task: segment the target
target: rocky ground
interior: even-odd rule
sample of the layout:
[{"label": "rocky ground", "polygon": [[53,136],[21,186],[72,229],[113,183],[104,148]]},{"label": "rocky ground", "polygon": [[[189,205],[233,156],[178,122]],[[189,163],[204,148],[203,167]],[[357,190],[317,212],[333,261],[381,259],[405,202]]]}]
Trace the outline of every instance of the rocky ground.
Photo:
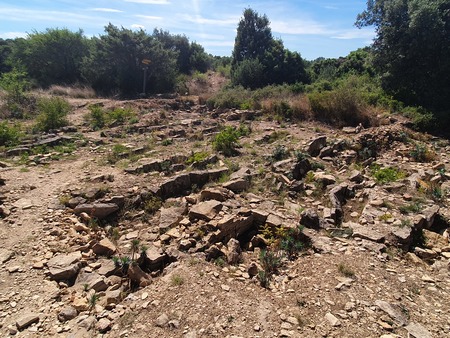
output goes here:
[{"label": "rocky ground", "polygon": [[[400,117],[385,119],[379,127],[335,129],[315,123],[276,123],[257,111],[209,110],[194,97],[145,99],[130,101],[72,99],[71,127],[29,142],[4,154],[0,179],[0,329],[4,337],[320,337],[444,337],[450,335],[450,299],[448,223],[449,156],[450,144],[445,140],[413,132]],[[106,108],[128,106],[138,113],[138,120],[94,132],[83,117],[94,102]],[[251,132],[241,136],[239,153],[229,158],[214,150],[211,142],[223,125],[246,126]],[[261,251],[267,248],[281,261],[265,286],[261,286]],[[276,245],[289,228],[305,246],[290,256]],[[391,179],[383,179],[384,168],[391,168]]]}]

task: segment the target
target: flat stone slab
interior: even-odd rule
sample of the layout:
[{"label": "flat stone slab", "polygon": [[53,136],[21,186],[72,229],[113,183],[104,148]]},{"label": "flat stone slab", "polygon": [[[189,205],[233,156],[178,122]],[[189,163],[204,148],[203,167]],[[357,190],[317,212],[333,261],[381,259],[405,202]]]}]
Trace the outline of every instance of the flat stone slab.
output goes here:
[{"label": "flat stone slab", "polygon": [[350,222],[345,225],[353,230],[353,237],[356,237],[369,240],[375,242],[380,243],[384,242],[386,236],[373,229],[369,226],[361,225],[357,223]]},{"label": "flat stone slab", "polygon": [[59,255],[54,257],[48,261],[47,265],[49,268],[50,275],[53,279],[58,280],[67,280],[72,278],[76,276],[82,265],[80,261],[81,259],[81,253],[77,251],[66,255]]},{"label": "flat stone slab", "polygon": [[223,206],[221,202],[214,200],[207,200],[209,201],[201,202],[193,206],[189,212],[189,218],[192,219],[200,219],[204,220],[209,221],[215,217],[217,213],[221,210]]},{"label": "flat stone slab", "polygon": [[33,324],[39,322],[39,315],[34,313],[30,313],[30,314],[25,315],[20,318],[16,321],[16,325],[19,331],[20,330],[21,331]]}]

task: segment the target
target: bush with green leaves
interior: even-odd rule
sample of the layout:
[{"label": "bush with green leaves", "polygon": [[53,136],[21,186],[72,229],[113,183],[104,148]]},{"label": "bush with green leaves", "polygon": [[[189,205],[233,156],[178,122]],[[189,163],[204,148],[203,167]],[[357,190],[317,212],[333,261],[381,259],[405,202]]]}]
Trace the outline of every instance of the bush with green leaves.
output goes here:
[{"label": "bush with green leaves", "polygon": [[266,250],[261,250],[259,258],[262,269],[258,273],[258,277],[262,286],[266,288],[269,286],[273,273],[277,273],[282,264],[282,257],[276,252],[272,250],[268,249]]},{"label": "bush with green leaves", "polygon": [[104,110],[101,105],[96,104],[89,107],[90,112],[85,116],[85,120],[89,123],[94,130],[99,130],[107,126],[110,127],[126,124],[124,123],[130,123],[135,120],[137,121],[137,117],[135,112],[131,108],[127,107],[123,108],[122,107],[116,108],[112,110]]},{"label": "bush with green leaves", "polygon": [[228,126],[216,135],[213,141],[213,146],[214,150],[221,152],[226,156],[232,156],[236,154],[236,149],[238,146],[239,132],[234,127]]},{"label": "bush with green leaves", "polygon": [[420,143],[416,143],[413,148],[410,152],[410,156],[417,162],[429,162],[433,161],[436,157],[436,154],[425,145],[426,144]]},{"label": "bush with green leaves", "polygon": [[378,165],[377,166],[376,164],[371,167],[371,171],[372,175],[379,184],[383,184],[396,181],[402,179],[406,177],[406,174],[402,171],[397,168],[392,167],[388,167],[382,168]]},{"label": "bush with green leaves", "polygon": [[4,122],[0,122],[0,146],[13,146],[18,144],[22,135],[21,129],[19,124],[16,124],[12,125],[6,121],[2,121]]},{"label": "bush with green leaves", "polygon": [[48,98],[41,98],[38,103],[38,108],[39,114],[37,118],[35,128],[40,131],[49,132],[47,131],[55,130],[68,125],[67,115],[70,111],[71,107],[68,101],[62,98],[58,97],[52,97]]},{"label": "bush with green leaves", "polygon": [[12,71],[2,74],[0,78],[0,88],[6,92],[5,99],[5,103],[2,108],[4,117],[20,118],[24,118],[26,114],[32,112],[34,109],[34,98],[27,93],[30,86],[26,72],[14,68]]}]

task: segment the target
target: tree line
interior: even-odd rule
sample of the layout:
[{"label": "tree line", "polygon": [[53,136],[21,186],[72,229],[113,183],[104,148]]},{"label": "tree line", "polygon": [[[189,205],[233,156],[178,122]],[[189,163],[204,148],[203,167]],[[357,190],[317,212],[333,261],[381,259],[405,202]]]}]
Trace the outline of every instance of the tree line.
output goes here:
[{"label": "tree line", "polygon": [[204,72],[212,68],[224,70],[231,80],[231,86],[240,86],[252,90],[270,85],[295,84],[298,92],[309,86],[320,92],[333,90],[350,76],[357,77],[360,85],[367,87],[368,102],[377,104],[384,100],[386,105],[413,106],[420,110],[432,112],[436,116],[447,117],[449,112],[447,101],[450,96],[450,0],[368,0],[366,8],[356,19],[356,27],[373,26],[377,34],[372,45],[352,52],[348,56],[335,59],[319,58],[313,61],[305,61],[299,53],[285,48],[282,40],[273,38],[268,17],[250,8],[245,9],[238,24],[234,47],[231,57],[215,57],[206,53],[202,45],[189,41],[185,35],[173,35],[166,31],[156,29],[150,34],[142,30],[134,31],[108,24],[103,35],[91,38],[84,37],[83,31],[72,32],[66,29],[48,29],[43,32],[32,32],[28,37],[11,40],[0,39],[0,75],[11,83],[26,76],[35,86],[46,87],[55,84],[71,85],[76,84],[86,84],[95,89],[98,94],[107,95],[118,93],[124,96],[134,96],[142,91],[143,68],[147,66],[148,93],[170,92],[175,90],[178,75]]},{"label": "tree line", "polygon": [[156,93],[174,90],[177,74],[188,74],[195,71],[204,72],[209,68],[214,61],[213,57],[205,52],[203,47],[195,42],[190,42],[185,35],[173,35],[166,31],[155,29],[151,35],[142,30],[135,31],[110,24],[105,27],[105,34],[88,39],[81,30],[74,32],[67,29],[48,29],[43,32],[34,31],[25,38],[21,38],[5,40],[0,39],[0,73],[17,72],[25,72],[35,85],[45,88],[54,85],[68,85],[83,84],[91,86],[99,94],[106,95],[117,93],[128,96],[142,92],[143,68],[147,68],[148,93]]}]

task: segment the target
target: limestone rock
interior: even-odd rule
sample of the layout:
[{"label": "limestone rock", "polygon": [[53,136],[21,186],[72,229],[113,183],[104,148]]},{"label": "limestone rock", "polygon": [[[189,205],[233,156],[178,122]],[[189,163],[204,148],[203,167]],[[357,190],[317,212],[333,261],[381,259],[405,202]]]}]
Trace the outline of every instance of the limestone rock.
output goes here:
[{"label": "limestone rock", "polygon": [[326,146],[327,138],[326,136],[320,136],[310,142],[308,146],[307,151],[309,155],[314,157],[319,155],[321,149],[325,147]]},{"label": "limestone rock", "polygon": [[398,305],[394,305],[382,300],[375,300],[375,305],[390,316],[398,325],[403,326],[407,325],[408,323],[408,319],[404,312],[402,310]]},{"label": "limestone rock", "polygon": [[161,207],[160,218],[159,223],[160,233],[164,233],[168,231],[170,229],[178,225],[181,220],[183,219],[183,215],[186,213],[187,209],[185,205],[183,206],[176,206],[168,208],[163,207],[162,209]]},{"label": "limestone rock", "polygon": [[223,202],[234,197],[234,196],[233,192],[228,189],[219,187],[216,187],[212,188],[207,188],[201,191],[200,199],[203,201],[208,200],[214,200],[218,201]]},{"label": "limestone rock", "polygon": [[216,216],[217,213],[221,210],[223,206],[221,202],[213,200],[211,200],[207,201],[201,202],[196,205],[193,206],[189,212],[189,217],[191,220],[194,219],[199,219],[209,221]]},{"label": "limestone rock", "polygon": [[167,314],[163,313],[156,319],[155,324],[156,326],[161,327],[166,327],[168,325],[169,321],[169,316],[168,318]]},{"label": "limestone rock", "polygon": [[101,318],[98,322],[96,326],[97,330],[102,333],[104,333],[110,330],[112,326],[112,322],[107,318]]},{"label": "limestone rock", "polygon": [[69,254],[63,255],[58,255],[54,257],[48,261],[47,266],[49,267],[50,277],[56,280],[67,280],[72,278],[76,276],[82,265],[80,261],[81,257],[81,252],[74,252]]},{"label": "limestone rock", "polygon": [[110,215],[119,210],[119,206],[113,203],[94,203],[92,204],[81,204],[76,206],[74,210],[75,214],[80,214],[84,212],[88,214],[90,216],[99,219],[103,219]]},{"label": "limestone rock", "polygon": [[148,274],[141,270],[141,268],[136,264],[131,264],[128,269],[128,270],[127,274],[131,281],[135,283],[141,287],[144,287],[151,284],[151,278]]},{"label": "limestone rock", "polygon": [[250,184],[248,180],[242,178],[239,178],[235,179],[223,184],[223,187],[232,191],[235,193],[238,193],[246,190],[249,188]]},{"label": "limestone rock", "polygon": [[233,265],[238,264],[241,258],[241,252],[242,252],[239,241],[233,238],[231,239],[230,239],[227,245],[228,252],[227,253],[227,260],[228,264]]},{"label": "limestone rock", "polygon": [[417,323],[409,323],[405,328],[408,332],[408,337],[415,338],[433,338],[432,334],[424,327],[421,325]]},{"label": "limestone rock", "polygon": [[35,323],[39,322],[39,315],[34,313],[29,313],[31,314],[27,314],[21,317],[16,321],[16,325],[18,330],[21,331],[31,325]]},{"label": "limestone rock", "polygon": [[92,247],[93,252],[97,255],[110,256],[116,252],[116,248],[114,244],[107,238],[104,238],[97,243]]},{"label": "limestone rock", "polygon": [[329,322],[331,326],[336,327],[341,325],[341,323],[339,319],[332,314],[333,313],[328,312],[325,316],[325,319]]},{"label": "limestone rock", "polygon": [[371,227],[367,225],[361,225],[357,223],[351,222],[347,222],[349,223],[345,223],[345,227],[351,228],[353,231],[353,237],[356,237],[369,240],[375,242],[380,243],[384,242],[385,238],[385,236],[376,230]]},{"label": "limestone rock", "polygon": [[65,322],[77,317],[78,313],[76,309],[72,306],[65,306],[58,314],[58,320],[61,322]]},{"label": "limestone rock", "polygon": [[303,211],[301,215],[300,224],[303,225],[308,228],[315,229],[319,229],[320,227],[320,220],[319,216],[316,211],[311,209],[306,209],[308,210]]}]

